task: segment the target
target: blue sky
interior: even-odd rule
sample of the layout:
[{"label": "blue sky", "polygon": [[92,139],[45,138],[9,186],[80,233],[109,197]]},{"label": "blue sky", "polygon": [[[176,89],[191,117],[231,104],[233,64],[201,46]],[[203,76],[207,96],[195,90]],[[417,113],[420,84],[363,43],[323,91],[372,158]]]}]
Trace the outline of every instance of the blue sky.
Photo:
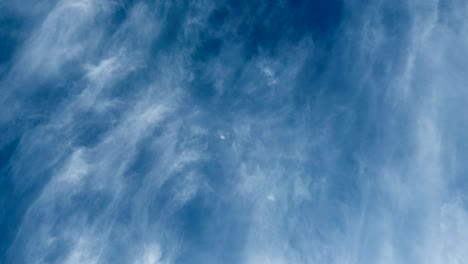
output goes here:
[{"label": "blue sky", "polygon": [[222,263],[271,264],[328,263],[332,264],[463,263],[468,257],[468,117],[467,113],[468,93],[468,2],[460,0],[372,0],[360,1],[324,0],[176,1],[72,0],[0,0],[0,263],[132,263],[151,264]]}]

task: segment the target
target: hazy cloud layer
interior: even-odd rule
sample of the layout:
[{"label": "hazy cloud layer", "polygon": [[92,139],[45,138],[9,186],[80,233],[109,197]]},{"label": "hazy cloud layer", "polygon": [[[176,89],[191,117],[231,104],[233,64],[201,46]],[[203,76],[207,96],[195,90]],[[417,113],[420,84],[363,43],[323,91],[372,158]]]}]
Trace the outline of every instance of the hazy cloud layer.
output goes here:
[{"label": "hazy cloud layer", "polygon": [[0,234],[0,263],[140,263],[144,264],[201,263],[462,263],[468,259],[468,117],[466,110],[468,99],[468,4],[461,0],[369,1],[314,0],[306,1],[152,1],[96,0],[0,1]]}]

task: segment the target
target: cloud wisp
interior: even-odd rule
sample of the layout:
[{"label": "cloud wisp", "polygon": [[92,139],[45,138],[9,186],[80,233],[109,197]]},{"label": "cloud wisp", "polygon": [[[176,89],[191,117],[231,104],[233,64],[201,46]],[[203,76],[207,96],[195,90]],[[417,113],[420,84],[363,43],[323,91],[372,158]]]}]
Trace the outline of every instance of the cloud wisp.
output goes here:
[{"label": "cloud wisp", "polygon": [[0,49],[0,90],[0,234],[0,263],[140,263],[144,264],[221,263],[461,263],[468,258],[468,223],[467,194],[468,121],[464,110],[468,99],[467,81],[467,4],[462,1],[320,1],[194,1],[52,0],[39,3],[0,0]]}]

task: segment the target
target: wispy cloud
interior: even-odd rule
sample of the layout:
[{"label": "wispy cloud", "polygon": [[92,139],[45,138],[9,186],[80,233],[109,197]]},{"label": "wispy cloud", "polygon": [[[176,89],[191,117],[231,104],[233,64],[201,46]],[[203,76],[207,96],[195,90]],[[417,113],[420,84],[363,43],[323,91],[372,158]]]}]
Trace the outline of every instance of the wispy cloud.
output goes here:
[{"label": "wispy cloud", "polygon": [[197,1],[193,2],[61,0],[32,4],[28,11],[17,1],[0,4],[26,26],[16,29],[22,37],[0,73],[0,193],[0,234],[0,262],[11,263],[435,263],[461,263],[467,256],[468,214],[466,200],[467,117],[463,114],[468,96],[465,88],[468,59],[465,55],[468,5],[461,1],[366,1],[325,1],[233,2]]}]

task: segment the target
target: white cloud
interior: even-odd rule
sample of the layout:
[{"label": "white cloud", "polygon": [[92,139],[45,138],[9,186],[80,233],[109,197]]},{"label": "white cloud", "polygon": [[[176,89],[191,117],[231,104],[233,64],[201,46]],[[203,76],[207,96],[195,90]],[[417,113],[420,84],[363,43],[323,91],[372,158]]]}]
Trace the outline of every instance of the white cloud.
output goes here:
[{"label": "white cloud", "polygon": [[[320,54],[312,39],[306,38],[296,44],[280,43],[276,55],[261,52],[253,59],[244,61],[240,43],[224,43],[219,55],[203,68],[217,92],[206,105],[193,103],[191,93],[194,69],[187,59],[208,16],[206,1],[183,14],[189,18],[180,21],[182,32],[174,41],[178,46],[160,53],[154,43],[167,26],[169,4],[137,4],[126,12],[127,17],[112,35],[106,35],[107,24],[98,21],[120,5],[114,2],[85,0],[75,1],[58,0],[21,49],[9,81],[22,80],[22,74],[32,81],[65,79],[68,66],[83,72],[72,85],[75,90],[36,126],[31,126],[22,140],[13,168],[15,185],[21,186],[39,180],[44,182],[23,218],[9,252],[28,262],[43,261],[52,254],[54,244],[69,243],[61,260],[65,263],[105,263],[119,255],[123,261],[146,264],[172,263],[184,250],[189,235],[176,233],[178,221],[168,222],[198,195],[213,204],[215,215],[219,210],[243,240],[236,252],[244,263],[434,263],[460,263],[467,258],[468,215],[462,191],[454,187],[465,170],[464,151],[458,144],[467,138],[461,131],[465,103],[468,98],[466,73],[468,57],[461,52],[468,42],[464,12],[468,5],[459,1],[443,10],[437,1],[416,1],[407,5],[411,18],[401,40],[394,36],[384,17],[392,1],[376,1],[350,24],[347,36],[339,37],[330,56],[330,68],[314,82],[306,69]],[[81,146],[75,137],[80,124],[88,116],[108,125],[92,144]],[[393,49],[405,50],[389,59],[382,58]],[[131,89],[131,96],[115,96],[119,89]],[[339,85],[342,76],[347,83],[335,93],[332,86]],[[230,33],[237,25],[227,25],[220,34]],[[314,95],[303,99],[297,88]],[[93,125],[78,132],[95,132]],[[197,250],[213,253],[202,245]],[[234,87],[240,95],[230,96]],[[227,95],[233,104],[222,101]],[[205,168],[216,170],[211,176]],[[220,180],[224,172],[230,178]],[[297,99],[306,101],[302,107]],[[139,75],[132,80],[130,73]]]},{"label": "white cloud", "polygon": [[143,254],[140,258],[140,259],[135,262],[135,264],[162,264],[162,262],[160,262],[161,256],[161,252],[160,248],[156,245],[148,245],[144,247]]}]

